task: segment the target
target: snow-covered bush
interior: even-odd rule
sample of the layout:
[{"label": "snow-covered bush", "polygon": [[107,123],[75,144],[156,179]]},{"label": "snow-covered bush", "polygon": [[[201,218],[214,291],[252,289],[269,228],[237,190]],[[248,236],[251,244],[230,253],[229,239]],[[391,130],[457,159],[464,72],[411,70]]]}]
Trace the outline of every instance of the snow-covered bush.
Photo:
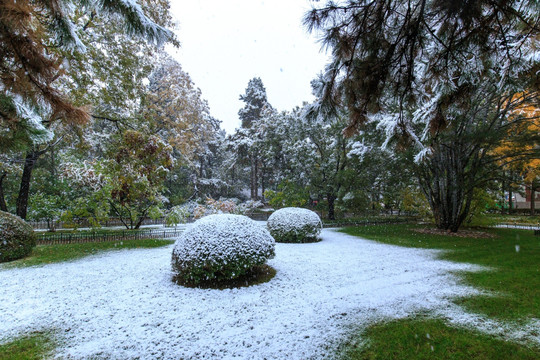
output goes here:
[{"label": "snow-covered bush", "polygon": [[22,258],[28,255],[32,250],[36,243],[32,227],[17,216],[4,212],[0,211],[0,263]]},{"label": "snow-covered bush", "polygon": [[232,280],[245,274],[256,267],[264,264],[266,260],[274,256],[275,241],[267,230],[246,216],[227,214],[208,215],[193,223],[181,236],[175,243],[172,254],[172,266],[175,273],[177,282],[192,285],[197,285],[207,282],[218,282]]},{"label": "snow-covered bush", "polygon": [[237,206],[236,213],[239,214],[245,214],[254,210],[258,208],[261,208],[265,205],[259,200],[248,200],[246,201],[238,204]]},{"label": "snow-covered bush", "polygon": [[322,228],[322,224],[321,220],[317,214],[309,209],[290,207],[275,211],[268,219],[267,226],[271,234],[277,242],[286,242],[293,243],[312,242],[317,241]]},{"label": "snow-covered bush", "polygon": [[203,204],[198,204],[193,208],[192,213],[193,218],[197,219],[214,214],[236,214],[243,215],[256,209],[265,205],[260,201],[249,200],[245,202],[241,203],[238,199],[234,198],[227,199],[223,198],[216,200],[212,198],[206,198]]},{"label": "snow-covered bush", "polygon": [[195,219],[214,214],[227,214],[236,213],[237,207],[235,200],[223,199],[217,200],[210,198],[206,198],[205,204],[199,204],[194,210],[193,215]]}]

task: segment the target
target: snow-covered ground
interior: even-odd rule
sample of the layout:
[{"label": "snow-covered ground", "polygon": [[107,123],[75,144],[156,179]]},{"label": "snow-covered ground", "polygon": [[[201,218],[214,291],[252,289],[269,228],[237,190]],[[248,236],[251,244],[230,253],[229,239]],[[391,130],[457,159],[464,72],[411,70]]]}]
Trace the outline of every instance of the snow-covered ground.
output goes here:
[{"label": "snow-covered ground", "polygon": [[0,270],[0,343],[11,336],[39,329],[57,329],[63,341],[58,357],[62,358],[169,359],[328,359],[351,331],[385,317],[403,317],[416,311],[431,310],[457,322],[475,322],[473,318],[451,302],[450,298],[477,292],[471,288],[460,284],[452,271],[476,271],[479,267],[436,260],[436,252],[384,245],[350,236],[326,229],[322,233],[323,242],[308,244],[276,244],[276,258],[269,262],[277,271],[276,277],[267,283],[247,288],[224,290],[205,290],[180,287],[171,282],[171,246],[157,249],[121,250],[70,262],[30,268]]}]

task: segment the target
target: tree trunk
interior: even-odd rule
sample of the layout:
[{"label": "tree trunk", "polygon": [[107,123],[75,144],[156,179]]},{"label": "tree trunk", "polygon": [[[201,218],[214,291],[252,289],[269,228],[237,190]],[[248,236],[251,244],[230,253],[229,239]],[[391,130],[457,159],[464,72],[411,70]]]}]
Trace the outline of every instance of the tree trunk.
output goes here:
[{"label": "tree trunk", "polygon": [[250,157],[250,187],[251,199],[253,200],[257,200],[258,198],[258,165],[257,156],[254,152]]},{"label": "tree trunk", "polygon": [[135,226],[134,229],[139,229],[143,222],[145,218],[145,216],[141,216]]},{"label": "tree trunk", "polygon": [[[473,195],[473,181],[475,177],[475,169],[474,165],[478,157],[469,158],[462,154],[466,152],[461,149],[459,143],[446,146],[441,146],[434,150],[432,156],[427,163],[420,165],[418,173],[419,175],[420,186],[426,197],[431,207],[437,228],[454,232],[457,232],[469,213]],[[465,168],[469,168],[466,173]]]},{"label": "tree trunk", "polygon": [[261,166],[261,196],[260,198],[263,202],[264,200],[264,195],[265,189],[266,167],[264,163],[264,161]]},{"label": "tree trunk", "polygon": [[29,195],[30,186],[32,175],[33,169],[35,165],[36,161],[43,152],[32,150],[27,153],[22,174],[19,192],[16,205],[16,214],[23,219],[26,219],[27,215],[27,211]]},{"label": "tree trunk", "polygon": [[142,226],[143,222],[147,215],[150,208],[145,209],[143,212],[140,216],[134,228],[132,229],[138,229]]},{"label": "tree trunk", "polygon": [[536,194],[535,189],[535,185],[534,180],[531,184],[531,188],[530,193],[531,197],[530,208],[530,215],[533,216],[535,215],[535,200]]},{"label": "tree trunk", "polygon": [[510,183],[508,189],[509,196],[508,205],[509,203],[508,212],[509,215],[512,214],[513,206],[513,196],[512,187]]},{"label": "tree trunk", "polygon": [[4,172],[0,177],[0,210],[5,212],[9,211],[7,209],[7,205],[5,201],[5,198],[3,186],[3,181],[7,175],[8,174]]},{"label": "tree trunk", "polygon": [[506,175],[504,171],[503,172],[501,188],[502,195],[501,204],[501,215],[504,215],[505,213],[505,207],[506,203],[505,199],[506,181]]},{"label": "tree trunk", "polygon": [[328,209],[328,219],[331,220],[335,220],[335,201],[336,197],[332,195],[328,194],[327,193]]}]

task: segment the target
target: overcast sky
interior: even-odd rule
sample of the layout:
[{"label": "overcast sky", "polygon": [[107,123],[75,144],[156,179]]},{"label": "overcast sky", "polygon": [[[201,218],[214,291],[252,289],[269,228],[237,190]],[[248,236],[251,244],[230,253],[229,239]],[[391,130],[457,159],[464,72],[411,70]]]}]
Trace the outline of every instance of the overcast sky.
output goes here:
[{"label": "overcast sky", "polygon": [[238,96],[244,93],[249,80],[254,77],[260,77],[266,87],[268,99],[272,106],[279,110],[289,110],[305,101],[310,101],[314,99],[311,93],[310,82],[324,67],[328,60],[328,56],[320,51],[321,47],[314,36],[308,34],[302,24],[302,16],[310,7],[308,0],[181,0],[171,2],[171,11],[178,23],[177,35],[181,43],[181,49],[171,52],[189,74],[195,83],[202,91],[204,98],[208,100],[212,115],[223,121],[222,126],[230,134],[240,125],[237,112],[243,105]]}]

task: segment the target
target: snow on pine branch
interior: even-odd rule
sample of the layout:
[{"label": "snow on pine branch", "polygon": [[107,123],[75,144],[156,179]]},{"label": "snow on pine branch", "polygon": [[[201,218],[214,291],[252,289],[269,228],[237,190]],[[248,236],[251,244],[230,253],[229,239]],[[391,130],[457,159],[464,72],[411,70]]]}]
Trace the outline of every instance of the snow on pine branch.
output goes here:
[{"label": "snow on pine branch", "polygon": [[15,94],[11,94],[11,99],[14,106],[16,110],[18,117],[25,120],[28,130],[28,134],[30,138],[34,144],[42,144],[52,140],[54,137],[54,133],[46,128],[43,124],[43,120],[41,115],[33,108],[28,105],[22,98],[21,96]]},{"label": "snow on pine branch", "polygon": [[88,7],[112,15],[117,15],[125,20],[125,24],[128,34],[133,35],[140,36],[154,43],[159,46],[174,38],[174,34],[169,30],[157,24],[145,15],[140,5],[134,0],[87,0]]}]

